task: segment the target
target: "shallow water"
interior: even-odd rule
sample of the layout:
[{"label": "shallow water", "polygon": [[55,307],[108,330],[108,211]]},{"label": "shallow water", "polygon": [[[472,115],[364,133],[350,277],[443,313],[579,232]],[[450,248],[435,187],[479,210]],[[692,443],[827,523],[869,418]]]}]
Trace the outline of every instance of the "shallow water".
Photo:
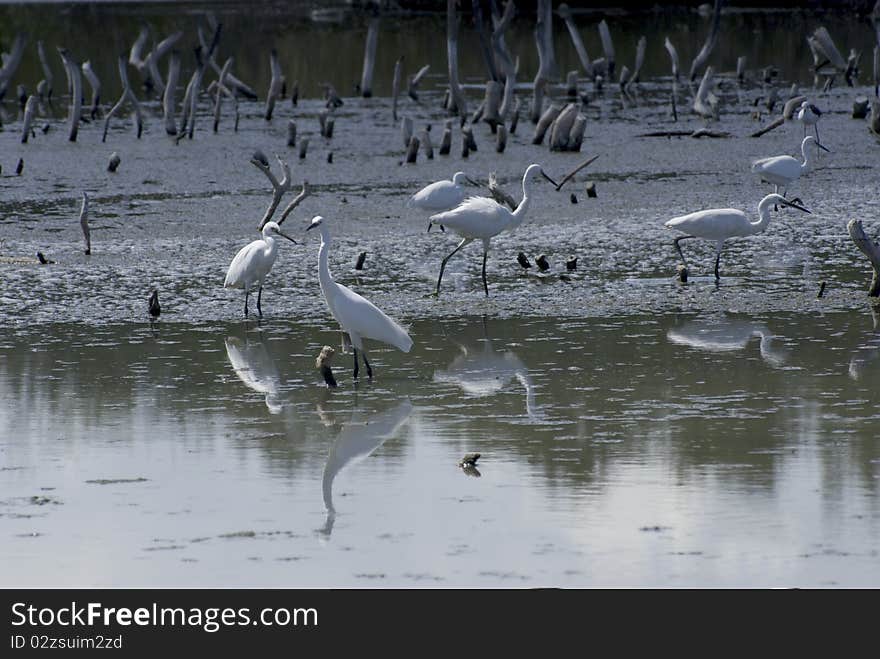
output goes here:
[{"label": "shallow water", "polygon": [[[877,441],[880,329],[865,296],[871,269],[846,235],[846,222],[857,217],[871,234],[878,215],[879,145],[849,112],[854,95],[872,92],[866,87],[812,91],[800,45],[782,50],[802,65],[778,82],[781,95],[796,80],[824,110],[820,167],[791,189],[813,213],[776,213],[766,233],[726,245],[717,286],[712,275],[713,247],[693,240],[683,244],[693,275],[685,286],[674,281],[677,258],[664,220],[699,208],[733,206],[751,211],[768,189],[748,173],[751,158],[798,151],[803,129],[791,123],[756,140],[746,137],[769,119],[752,117],[762,85],[722,79],[722,139],[642,137],[649,131],[699,128],[682,87],[679,122],[671,121],[662,37],[651,34],[648,59],[664,57],[626,102],[612,85],[592,99],[583,153],[562,155],[531,144],[532,126],[524,116],[503,157],[494,152],[488,126],[475,127],[479,150],[463,160],[456,130],[452,155],[401,166],[402,144],[389,99],[345,97],[331,140],[319,137],[315,94],[279,105],[272,123],[262,119],[262,103],[242,101],[238,133],[226,108],[219,135],[211,132],[208,102],[201,103],[195,138],[176,145],[164,135],[157,102],[149,101],[146,134],[138,141],[127,115],[113,120],[106,144],[101,142],[102,121],[82,125],[77,143],[67,142],[63,101],[40,118],[35,138],[21,145],[16,101],[7,95],[0,149],[0,368],[0,582],[6,585],[539,586],[878,585],[880,446]],[[515,196],[526,164],[539,161],[556,178],[595,153],[601,157],[559,193],[542,183],[525,225],[491,241],[488,300],[483,294],[477,245],[450,260],[439,299],[430,298],[442,256],[457,244],[452,233],[425,232],[427,218],[404,207],[408,195],[461,168],[484,181],[492,170]],[[330,263],[334,274],[408,326],[415,343],[409,355],[374,345],[375,381],[352,386],[349,354],[335,356],[339,390],[327,391],[313,363],[322,345],[340,342],[317,285],[317,238],[302,231],[313,214],[324,215],[335,237]],[[289,159],[296,187],[307,178],[315,191],[283,225],[301,244],[284,243],[264,291],[262,323],[243,319],[241,292],[221,288],[229,260],[254,232],[269,201],[268,182],[247,160],[255,148]],[[732,18],[759,27],[765,43],[825,23],[842,45],[871,43],[867,27],[841,16],[775,15],[780,34],[761,14]],[[440,135],[443,56],[423,44],[437,18],[422,16],[399,21],[438,63],[420,106],[404,99],[399,110]],[[360,44],[323,72],[346,94],[341,80],[359,75]],[[91,198],[92,256],[85,257],[77,218],[81,190]],[[643,22],[621,16],[619,61],[627,62]],[[147,9],[107,9],[123,42]],[[305,161],[284,145],[290,118],[311,142]],[[516,263],[517,252],[549,257],[550,272],[523,271]],[[719,54],[722,71],[750,40],[734,29],[738,39]],[[481,452],[477,479],[456,466],[468,451]],[[153,288],[160,290],[161,320],[150,323],[146,299]],[[48,266],[7,262],[39,251],[57,262]],[[532,57],[528,23],[522,24],[523,56]],[[105,170],[113,150],[123,159],[115,175]],[[332,27],[356,43],[357,25]],[[353,269],[361,251],[368,252],[364,271]],[[585,196],[586,181],[596,183],[598,198]]]}]

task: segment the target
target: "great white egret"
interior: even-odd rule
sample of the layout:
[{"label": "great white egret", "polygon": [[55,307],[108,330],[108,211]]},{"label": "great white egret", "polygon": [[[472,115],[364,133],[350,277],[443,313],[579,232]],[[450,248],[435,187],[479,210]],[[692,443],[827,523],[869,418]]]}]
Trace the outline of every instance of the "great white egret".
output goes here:
[{"label": "great white egret", "polygon": [[261,296],[263,284],[277,257],[278,246],[274,237],[275,233],[296,244],[295,240],[283,232],[277,223],[270,221],[265,224],[262,231],[262,239],[255,240],[244,247],[236,254],[229,267],[224,284],[225,288],[245,288],[245,316],[248,316],[248,297],[252,288],[258,286],[257,310],[261,317]]},{"label": "great white egret", "polygon": [[547,175],[539,164],[530,164],[522,179],[523,198],[513,212],[493,199],[486,197],[470,197],[452,210],[435,214],[430,217],[429,225],[436,224],[448,227],[463,238],[457,247],[442,260],[436,288],[435,295],[439,295],[440,287],[446,264],[453,255],[466,245],[477,239],[482,240],[483,248],[482,278],[486,295],[488,297],[488,287],[486,277],[486,263],[491,238],[506,230],[512,230],[519,226],[525,218],[531,202],[532,184],[533,177],[539,174],[555,185],[555,181]]},{"label": "great white egret", "polygon": [[462,202],[466,195],[464,184],[469,183],[473,185],[478,185],[462,171],[455,173],[452,180],[442,180],[429,184],[411,196],[407,203],[407,206],[434,212],[442,211],[454,208]]},{"label": "great white egret", "polygon": [[408,334],[401,326],[368,300],[345,286],[334,281],[329,269],[328,260],[331,237],[326,220],[321,216],[315,216],[305,231],[317,228],[321,235],[321,244],[319,250],[319,283],[326,303],[332,315],[339,323],[343,331],[349,335],[353,347],[354,359],[353,377],[357,378],[359,373],[358,350],[362,352],[368,376],[372,379],[372,371],[362,339],[373,339],[393,346],[404,352],[409,352],[413,342]]},{"label": "great white egret", "polygon": [[679,244],[682,239],[699,238],[716,241],[715,278],[720,280],[719,263],[724,241],[733,237],[750,236],[764,231],[770,222],[770,209],[776,204],[793,207],[807,213],[811,212],[793,200],[789,200],[781,195],[773,193],[766,196],[758,203],[759,221],[751,222],[743,211],[728,208],[704,210],[673,218],[666,222],[665,226],[682,232],[688,235],[676,237],[673,242],[686,268],[687,264]]},{"label": "great white egret", "polygon": [[797,179],[802,175],[809,173],[815,163],[811,157],[809,149],[810,144],[815,143],[818,148],[829,151],[826,147],[818,143],[815,137],[809,135],[803,139],[801,150],[804,161],[802,162],[791,156],[786,155],[770,157],[756,160],[752,163],[751,171],[759,176],[761,180],[773,184],[778,194],[780,186],[785,191],[790,183]]}]

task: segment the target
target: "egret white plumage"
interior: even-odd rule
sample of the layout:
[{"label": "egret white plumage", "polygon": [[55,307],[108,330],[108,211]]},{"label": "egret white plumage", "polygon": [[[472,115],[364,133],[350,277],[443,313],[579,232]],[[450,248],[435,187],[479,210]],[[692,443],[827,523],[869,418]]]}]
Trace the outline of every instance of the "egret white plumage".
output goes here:
[{"label": "egret white plumage", "polygon": [[452,180],[442,180],[429,184],[411,196],[407,203],[407,206],[435,212],[447,210],[455,207],[463,201],[466,195],[464,184],[469,183],[473,185],[478,185],[462,171],[455,173]]},{"label": "egret white plumage", "polygon": [[773,184],[778,194],[780,186],[785,191],[791,182],[797,179],[802,175],[810,172],[815,163],[811,157],[809,147],[814,142],[818,148],[829,151],[826,147],[818,143],[815,137],[807,136],[803,139],[801,150],[804,159],[803,163],[791,156],[786,155],[770,157],[756,160],[752,163],[751,171],[759,176],[761,180]]},{"label": "egret white plumage", "polygon": [[372,371],[362,339],[371,339],[391,345],[404,352],[409,352],[413,342],[408,334],[401,326],[368,300],[345,286],[334,281],[329,269],[328,261],[331,236],[325,219],[315,215],[306,231],[316,228],[321,232],[321,244],[319,250],[319,281],[321,290],[331,314],[339,323],[343,331],[349,335],[354,353],[354,366],[353,377],[357,379],[359,371],[358,350],[362,353],[368,376],[372,379]]},{"label": "egret white plumage", "polygon": [[487,297],[488,287],[486,277],[486,263],[491,238],[506,230],[513,230],[523,222],[529,209],[532,197],[532,178],[539,174],[556,186],[555,182],[543,170],[540,164],[530,164],[522,179],[523,198],[513,212],[493,199],[485,197],[470,197],[452,210],[435,214],[430,217],[429,225],[436,224],[447,226],[462,237],[457,247],[442,260],[436,288],[434,295],[439,295],[440,287],[445,266],[451,257],[466,245],[477,239],[482,240],[483,248],[482,279]]},{"label": "egret white plumage", "polygon": [[799,204],[797,200],[789,200],[778,194],[768,194],[758,204],[759,221],[751,222],[743,211],[728,208],[704,210],[673,218],[666,222],[665,226],[688,234],[674,239],[674,245],[686,268],[687,263],[679,244],[681,240],[696,238],[716,241],[715,278],[720,280],[719,267],[720,257],[724,241],[734,237],[750,236],[764,231],[770,222],[770,209],[776,204],[793,207],[807,213],[811,212]]},{"label": "egret white plumage", "polygon": [[248,316],[248,297],[250,292],[254,287],[258,287],[257,311],[261,317],[261,294],[264,281],[273,266],[277,256],[278,245],[273,235],[279,235],[296,244],[295,240],[280,230],[278,223],[271,221],[266,223],[262,230],[262,238],[249,243],[238,252],[230,264],[223,287],[230,288],[243,288],[245,292],[245,316]]},{"label": "egret white plumage", "polygon": [[819,141],[818,130],[818,122],[823,113],[813,104],[806,100],[802,102],[795,118],[803,124],[805,138],[807,134],[807,127],[813,125],[817,142]]}]

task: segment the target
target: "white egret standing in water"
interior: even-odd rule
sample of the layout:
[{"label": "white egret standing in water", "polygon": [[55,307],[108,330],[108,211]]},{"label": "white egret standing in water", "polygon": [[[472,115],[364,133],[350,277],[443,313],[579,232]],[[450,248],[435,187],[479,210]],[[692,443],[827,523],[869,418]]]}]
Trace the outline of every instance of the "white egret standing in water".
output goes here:
[{"label": "white egret standing in water", "polygon": [[262,289],[265,278],[272,268],[277,257],[278,246],[273,234],[279,235],[296,244],[294,239],[282,232],[278,224],[270,221],[265,224],[262,231],[262,238],[254,241],[245,246],[236,254],[229,267],[224,284],[225,288],[245,288],[245,316],[248,316],[248,298],[251,288],[258,287],[257,311],[261,317],[261,297]]},{"label": "white egret standing in water", "polygon": [[353,377],[357,378],[359,373],[358,350],[362,352],[368,376],[372,379],[372,371],[362,339],[373,339],[393,346],[404,352],[409,352],[413,342],[407,332],[397,323],[372,303],[347,287],[334,281],[329,269],[328,260],[331,236],[325,220],[320,216],[315,216],[305,231],[318,228],[321,234],[321,244],[319,250],[319,279],[321,290],[331,314],[339,323],[343,331],[349,335],[354,351],[354,366]]},{"label": "white egret standing in water", "polygon": [[752,163],[751,171],[759,176],[761,180],[773,184],[777,193],[781,185],[784,193],[790,183],[797,179],[802,175],[810,172],[815,163],[811,157],[809,149],[810,144],[815,143],[818,148],[829,151],[826,147],[818,143],[815,137],[809,135],[803,139],[801,150],[804,161],[802,162],[791,156],[785,155],[770,157],[757,160]]},{"label": "white egret standing in water", "polygon": [[793,207],[810,214],[810,211],[798,204],[796,200],[789,200],[778,194],[769,194],[758,203],[758,221],[751,222],[743,211],[728,208],[704,210],[673,218],[666,222],[665,226],[688,234],[674,239],[674,244],[686,268],[687,264],[679,244],[682,239],[699,238],[716,241],[715,280],[720,279],[719,268],[720,257],[724,241],[730,238],[754,235],[765,230],[770,222],[770,209],[776,204]]},{"label": "white egret standing in water", "polygon": [[523,222],[530,207],[532,190],[532,178],[539,174],[555,185],[555,181],[544,172],[540,164],[530,164],[522,179],[523,197],[516,209],[512,211],[490,197],[470,197],[452,210],[435,214],[430,217],[429,225],[436,224],[448,227],[463,238],[457,247],[442,260],[436,288],[435,295],[439,295],[440,287],[446,264],[453,255],[466,245],[477,239],[482,240],[483,248],[482,279],[486,296],[488,296],[488,287],[486,277],[486,263],[491,238],[506,230],[513,230]]}]

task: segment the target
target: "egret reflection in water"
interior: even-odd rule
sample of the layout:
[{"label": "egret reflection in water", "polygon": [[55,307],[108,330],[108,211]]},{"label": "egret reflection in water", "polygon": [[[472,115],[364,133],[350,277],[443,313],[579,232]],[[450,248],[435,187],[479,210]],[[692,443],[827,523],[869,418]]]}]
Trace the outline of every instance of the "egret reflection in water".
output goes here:
[{"label": "egret reflection in water", "polygon": [[[323,499],[327,514],[326,522],[320,532],[327,536],[331,535],[336,513],[333,503],[332,492],[333,483],[339,472],[349,465],[367,457],[380,447],[386,441],[397,433],[399,429],[409,418],[413,409],[412,403],[407,399],[388,409],[376,412],[355,408],[350,418],[342,427],[330,448],[323,472],[322,481]],[[319,408],[319,414],[324,415]]]},{"label": "egret reflection in water", "polygon": [[241,381],[250,389],[265,396],[265,402],[269,412],[273,414],[280,414],[283,407],[279,393],[280,385],[280,378],[277,367],[266,346],[265,339],[262,335],[259,341],[242,340],[233,336],[227,338],[225,342],[227,354],[230,363]]},{"label": "egret reflection in water", "polygon": [[709,352],[725,352],[745,349],[754,337],[760,337],[759,347],[761,358],[770,365],[776,367],[784,365],[788,358],[788,351],[773,344],[774,335],[764,323],[752,320],[720,316],[716,318],[702,318],[689,321],[678,327],[671,329],[667,332],[667,337],[670,342]]},{"label": "egret reflection in water", "polygon": [[489,336],[484,316],[483,321],[484,338],[480,341],[481,345],[473,344],[468,345],[456,342],[462,352],[443,370],[435,371],[433,378],[435,382],[457,385],[467,396],[482,397],[497,395],[512,381],[516,380],[524,387],[526,396],[525,404],[527,416],[534,422],[542,417],[542,409],[536,404],[534,386],[528,368],[512,350],[496,351]]}]

